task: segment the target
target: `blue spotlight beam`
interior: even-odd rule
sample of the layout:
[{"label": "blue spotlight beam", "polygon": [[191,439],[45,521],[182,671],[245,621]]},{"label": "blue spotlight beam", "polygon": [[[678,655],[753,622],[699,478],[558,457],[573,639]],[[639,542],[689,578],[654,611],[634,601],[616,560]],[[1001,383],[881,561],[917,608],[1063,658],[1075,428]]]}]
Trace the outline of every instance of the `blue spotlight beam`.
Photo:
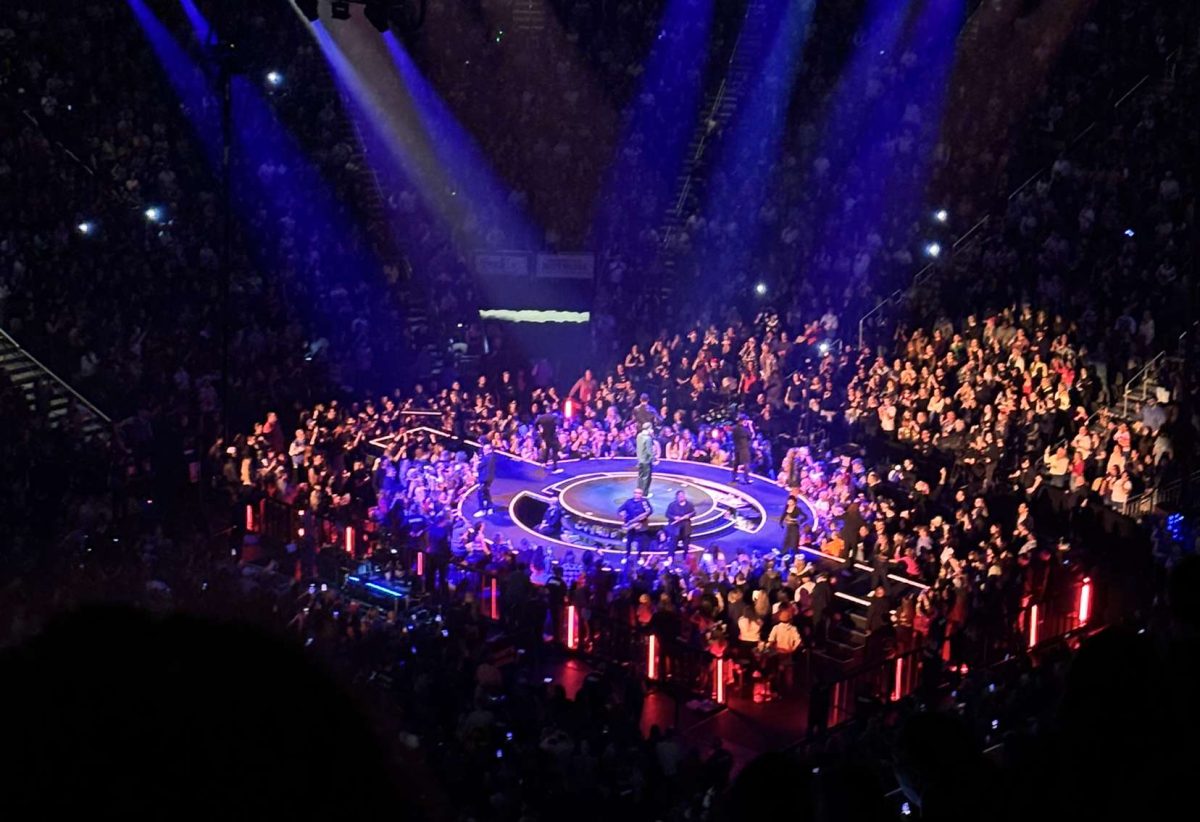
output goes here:
[{"label": "blue spotlight beam", "polygon": [[[852,157],[863,130],[869,122],[872,108],[879,101],[866,95],[872,74],[894,59],[894,53],[911,11],[910,3],[920,1],[871,0],[865,13],[864,24],[855,40],[860,43],[849,62],[842,71],[830,97],[830,104],[825,115],[826,126],[822,139],[822,152],[835,168],[843,165]],[[847,134],[851,139],[843,139]]]},{"label": "blue spotlight beam", "polygon": [[768,46],[746,96],[740,105],[731,132],[726,136],[719,160],[719,176],[733,183],[724,190],[718,185],[711,190],[706,210],[709,221],[721,225],[738,222],[744,228],[722,249],[714,249],[711,258],[719,270],[709,272],[721,277],[732,267],[743,265],[758,244],[757,215],[765,202],[772,169],[779,156],[793,88],[802,67],[802,57],[816,0],[773,0],[773,7],[761,19],[764,31],[756,33]]},{"label": "blue spotlight beam", "polygon": [[195,63],[142,0],[127,0],[129,6],[144,32],[179,99],[199,141],[206,160],[211,168],[216,168],[221,157],[222,141],[218,102],[210,87],[202,69]]},{"label": "blue spotlight beam", "polygon": [[384,188],[401,196],[412,195],[420,220],[390,220],[389,228],[395,240],[402,245],[410,242],[428,245],[428,239],[419,236],[421,222],[444,225],[454,222],[447,215],[451,213],[450,192],[453,187],[436,173],[436,169],[427,159],[432,152],[418,131],[406,125],[389,126],[400,119],[387,100],[373,90],[321,21],[311,24],[309,30],[328,63],[342,102],[347,109],[347,115],[364,125],[358,132],[361,144]]},{"label": "blue spotlight beam", "polygon": [[[906,95],[917,106],[920,122],[911,126],[918,135],[915,176],[902,177],[894,171],[886,177],[889,190],[885,199],[892,211],[918,206],[924,210],[924,205],[916,201],[923,193],[936,136],[941,126],[948,88],[955,61],[958,34],[965,20],[966,0],[926,0],[914,24],[910,48],[922,58],[904,86]],[[893,113],[898,128],[906,123],[907,110]]]},{"label": "blue spotlight beam", "polygon": [[854,120],[849,124],[827,123],[827,131],[855,135],[844,142],[839,154],[832,136],[828,140],[833,178],[842,184],[830,186],[832,192],[850,186],[858,193],[852,209],[837,208],[837,203],[827,204],[824,228],[818,235],[831,256],[849,249],[861,250],[863,238],[872,233],[886,235],[887,227],[898,219],[907,219],[926,209],[922,196],[932,149],[940,123],[946,87],[954,61],[956,38],[963,21],[964,0],[922,0],[910,13],[906,30],[898,37],[891,37],[897,26],[893,18],[876,29],[894,41],[896,51],[912,57],[902,61],[899,73],[887,93],[864,102],[853,99],[862,90],[852,83],[866,83],[871,72],[862,68],[866,59],[895,62],[895,55],[866,54],[863,63],[855,59],[848,71],[858,72],[842,90],[847,96],[833,112],[843,111]]},{"label": "blue spotlight beam", "polygon": [[[354,118],[367,127],[362,137],[369,140],[369,148],[390,159],[393,170],[400,172],[404,185],[412,187],[438,210],[448,209],[449,192],[454,188],[428,159],[433,153],[422,131],[414,127],[404,118],[406,101],[399,100],[394,93],[385,95],[368,80],[382,70],[382,64],[366,63],[367,55],[357,54],[357,61],[351,59],[323,22],[312,23],[310,29],[330,67],[342,100],[355,112]],[[362,71],[357,63],[363,63]]]},{"label": "blue spotlight beam", "polygon": [[198,43],[207,45],[211,42],[212,30],[210,24],[192,0],[179,0]]},{"label": "blue spotlight beam", "polygon": [[488,245],[509,248],[534,249],[538,243],[537,233],[517,206],[511,203],[504,185],[492,171],[490,165],[469,133],[463,128],[413,61],[401,42],[389,31],[383,35],[384,42],[426,136],[441,167],[474,215],[476,223],[486,228],[491,237]]},{"label": "blue spotlight beam", "polygon": [[[249,252],[266,271],[302,263],[302,254],[316,248],[335,249],[338,259],[307,260],[312,270],[327,278],[346,274],[349,288],[368,279],[357,275],[376,262],[352,241],[356,234],[354,222],[289,132],[277,120],[254,84],[241,76],[231,78],[231,105],[233,125],[232,203],[242,222],[263,236],[248,244]],[[217,96],[203,70],[141,0],[127,0],[183,105],[184,111],[196,132],[211,170],[219,174],[224,149]],[[277,237],[286,221],[291,237],[310,238],[310,249],[284,248]],[[302,306],[309,311],[318,307]]]},{"label": "blue spotlight beam", "polygon": [[711,55],[708,46],[714,15],[715,0],[669,0],[648,58],[638,92],[625,112],[625,122],[615,160],[607,176],[596,217],[596,235],[609,240],[615,240],[626,226],[625,217],[629,217],[629,191],[642,191],[659,200],[668,195],[679,169],[700,108],[706,65]]}]

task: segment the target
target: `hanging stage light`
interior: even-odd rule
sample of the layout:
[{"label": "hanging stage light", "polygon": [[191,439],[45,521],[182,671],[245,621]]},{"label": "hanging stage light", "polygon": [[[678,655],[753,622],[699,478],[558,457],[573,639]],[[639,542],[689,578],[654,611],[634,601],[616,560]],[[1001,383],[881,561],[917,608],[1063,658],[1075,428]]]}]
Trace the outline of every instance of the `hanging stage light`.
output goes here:
[{"label": "hanging stage light", "polygon": [[309,22],[316,22],[319,18],[319,4],[318,0],[294,0],[299,10]]},{"label": "hanging stage light", "polygon": [[390,25],[391,9],[392,4],[388,2],[379,2],[368,2],[365,4],[364,15],[369,22],[381,33],[388,31]]},{"label": "hanging stage light", "polygon": [[[416,33],[423,25],[427,11],[428,0],[330,0],[330,15],[332,19],[342,21],[350,19],[352,4],[364,5],[364,17],[381,33],[390,30],[400,35],[410,35]],[[293,0],[297,8],[309,22],[316,22],[320,19],[319,0]]]}]

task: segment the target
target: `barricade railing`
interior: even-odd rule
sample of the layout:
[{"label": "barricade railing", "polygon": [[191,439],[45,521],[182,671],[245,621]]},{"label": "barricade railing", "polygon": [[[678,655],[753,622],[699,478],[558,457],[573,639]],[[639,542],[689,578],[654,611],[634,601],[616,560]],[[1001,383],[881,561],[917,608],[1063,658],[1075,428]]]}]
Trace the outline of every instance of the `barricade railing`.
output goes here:
[{"label": "barricade railing", "polygon": [[[930,663],[940,668],[946,661],[946,650],[955,643],[950,638],[943,647],[933,648],[925,642],[895,651],[883,659],[860,666],[840,676],[815,682],[809,689],[810,716],[829,729],[854,719],[863,707],[884,705],[901,700],[918,691]],[[1075,582],[1056,599],[1025,603],[1013,627],[1003,626],[999,634],[985,639],[972,655],[976,664],[986,667],[1004,662],[1026,652],[1036,652],[1048,645],[1096,628],[1096,586],[1091,578],[1085,576]],[[968,663],[962,662],[958,668],[965,673]]]},{"label": "barricade railing", "polygon": [[[624,617],[585,607],[570,599],[542,618],[554,628],[550,640],[567,652],[584,654],[638,671],[646,680],[724,705],[737,671],[746,674],[753,667],[729,655],[719,656],[679,638],[660,636],[648,625],[638,624],[631,613]],[[902,645],[884,657],[833,678],[801,676],[808,695],[810,717],[829,728],[853,719],[860,706],[898,701],[916,692],[930,658],[941,660],[956,641],[951,637],[944,648],[931,649],[919,643]],[[972,652],[960,662],[987,666],[1094,626],[1096,609],[1096,587],[1090,577],[1082,577],[1056,596],[1025,603],[1014,622],[998,626],[995,634],[976,638]],[[505,574],[481,562],[455,558],[444,562],[453,582],[435,584],[431,578],[434,565],[421,543],[409,543],[395,547],[395,554],[418,595],[437,600],[447,594],[460,603],[470,598],[483,619],[502,621],[508,581]],[[355,526],[327,517],[319,517],[276,498],[264,497],[245,505],[246,531],[287,546],[309,538],[315,548],[335,547],[351,558],[363,547],[356,542],[368,536]],[[790,658],[795,671],[810,672],[809,649],[804,648]]]},{"label": "barricade railing", "polygon": [[[814,711],[826,713],[825,727],[834,727],[854,718],[862,704],[878,704],[899,701],[915,691],[922,671],[921,658],[923,648],[918,646],[885,659],[862,666],[828,683],[816,683],[810,691],[810,716]],[[828,705],[822,705],[827,699]]]}]

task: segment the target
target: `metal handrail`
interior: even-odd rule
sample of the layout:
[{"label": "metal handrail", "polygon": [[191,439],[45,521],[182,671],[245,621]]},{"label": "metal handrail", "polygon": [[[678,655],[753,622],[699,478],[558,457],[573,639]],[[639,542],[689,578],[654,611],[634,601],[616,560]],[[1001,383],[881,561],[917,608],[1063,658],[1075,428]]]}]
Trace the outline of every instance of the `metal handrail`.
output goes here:
[{"label": "metal handrail", "polygon": [[1183,487],[1185,480],[1189,483],[1200,483],[1200,469],[1185,477],[1182,477],[1164,486],[1153,487],[1136,496],[1129,499],[1122,505],[1121,512],[1124,516],[1133,517],[1146,513],[1153,509],[1159,502],[1179,492]]},{"label": "metal handrail", "polygon": [[[1168,349],[1163,349],[1148,362],[1126,382],[1122,398],[1122,415],[1127,417],[1129,400],[1135,385],[1138,381],[1145,382],[1150,369],[1168,356]],[[1196,320],[1176,338],[1176,349],[1181,350],[1190,334],[1200,326],[1200,320]]]},{"label": "metal handrail", "polygon": [[111,424],[112,420],[65,381],[24,348],[10,335],[0,328],[0,336],[6,340],[21,354],[39,368],[43,372],[50,377],[88,409],[106,423]]},{"label": "metal handrail", "polygon": [[[863,348],[865,339],[864,330],[866,321],[878,313],[904,291],[909,289],[898,290],[882,300],[859,320],[859,349]],[[1015,189],[1006,199],[1010,201],[1019,195],[1031,183],[1043,175],[1050,166],[1043,165]],[[1113,110],[1117,109],[1150,79],[1151,73],[1143,76],[1113,104]],[[1181,48],[1177,48],[1164,58],[1165,69],[1162,76],[1173,79],[1175,65],[1181,53]],[[1099,121],[1094,120],[1077,134],[1068,145],[1068,149],[1073,147],[1093,130]],[[986,214],[953,245],[951,249],[956,249],[961,242],[969,237],[984,223],[988,220],[990,215]],[[915,274],[910,288],[922,282],[922,277],[935,265],[931,261]]]},{"label": "metal handrail", "polygon": [[1135,384],[1140,383],[1144,384],[1147,380],[1148,375],[1151,369],[1158,363],[1165,358],[1166,350],[1161,351],[1150,360],[1125,383],[1122,399],[1122,415],[1128,417],[1128,412],[1129,400]]},{"label": "metal handrail", "polygon": [[[693,179],[696,175],[695,168],[698,164],[707,144],[710,131],[707,127],[708,123],[713,121],[723,102],[728,84],[728,79],[738,55],[739,49],[746,28],[744,25],[740,27],[728,60],[726,64],[726,69],[714,98],[713,103],[708,109],[706,115],[701,122],[706,125],[690,162],[692,168],[689,169],[680,189],[680,193],[672,209],[673,216],[677,218],[681,216]],[[669,228],[664,234],[662,243],[664,247],[670,242],[671,232]]]},{"label": "metal handrail", "polygon": [[[935,263],[930,261],[915,274],[911,283],[907,287],[893,291],[890,295],[882,300],[859,320],[859,349],[864,348],[864,336],[865,322],[893,301],[921,284],[927,279],[926,275],[934,269]],[[988,222],[991,216],[986,214],[951,244],[951,252],[958,250],[960,246],[972,239],[979,229]]]}]

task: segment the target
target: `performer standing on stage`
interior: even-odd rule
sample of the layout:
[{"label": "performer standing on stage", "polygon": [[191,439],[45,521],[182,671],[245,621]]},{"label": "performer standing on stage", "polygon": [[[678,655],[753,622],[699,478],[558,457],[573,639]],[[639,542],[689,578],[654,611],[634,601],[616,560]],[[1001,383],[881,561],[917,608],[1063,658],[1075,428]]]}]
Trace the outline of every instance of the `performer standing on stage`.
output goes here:
[{"label": "performer standing on stage", "polygon": [[751,484],[750,473],[752,432],[748,416],[742,412],[732,428],[733,451],[732,472],[731,482],[735,484],[738,480],[739,468],[744,469],[745,483]]},{"label": "performer standing on stage", "polygon": [[634,490],[633,496],[624,503],[619,510],[623,517],[625,534],[626,559],[628,559],[631,550],[635,551],[639,556],[649,539],[649,519],[653,511],[651,504],[645,497],[644,491],[639,487]]},{"label": "performer standing on stage", "polygon": [[537,417],[535,423],[538,428],[541,439],[544,458],[544,467],[549,471],[556,474],[559,470],[557,464],[558,452],[561,446],[557,436],[558,416],[553,412],[549,410]]},{"label": "performer standing on stage", "polygon": [[648,423],[656,425],[662,422],[660,415],[649,403],[649,395],[645,393],[640,394],[638,404],[632,409],[632,417],[640,430]]},{"label": "performer standing on stage", "polygon": [[783,554],[796,553],[799,543],[800,531],[801,511],[798,499],[795,495],[789,495],[780,518],[780,524],[784,527]]},{"label": "performer standing on stage", "polygon": [[638,477],[638,488],[648,496],[652,480],[652,468],[657,459],[657,443],[653,437],[652,422],[644,422],[636,438],[636,446]]},{"label": "performer standing on stage", "polygon": [[475,512],[474,517],[490,516],[493,512],[493,503],[491,493],[491,486],[495,478],[496,458],[491,444],[484,444],[478,457],[477,472],[477,478],[478,486],[477,497],[479,509]]},{"label": "performer standing on stage", "polygon": [[675,499],[669,504],[666,510],[667,523],[666,532],[668,557],[673,558],[675,550],[681,545],[685,556],[687,555],[692,529],[692,519],[696,513],[696,509],[694,505],[688,498],[684,490],[678,490],[675,495]]}]

